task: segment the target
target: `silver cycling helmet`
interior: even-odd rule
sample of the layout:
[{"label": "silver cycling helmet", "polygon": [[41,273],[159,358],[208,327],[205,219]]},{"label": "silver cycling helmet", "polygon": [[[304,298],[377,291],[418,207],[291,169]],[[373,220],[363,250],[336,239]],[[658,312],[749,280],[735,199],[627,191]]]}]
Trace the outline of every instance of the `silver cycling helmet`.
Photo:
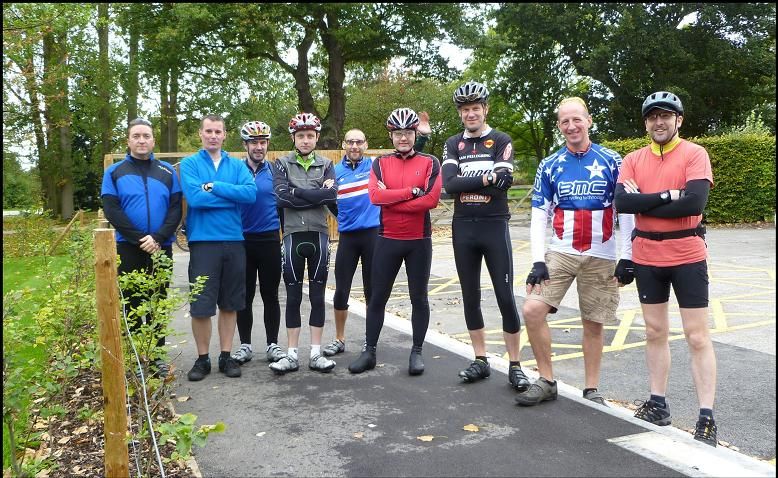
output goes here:
[{"label": "silver cycling helmet", "polygon": [[391,113],[387,119],[386,127],[389,131],[411,129],[416,130],[420,122],[419,118],[415,111],[409,108],[398,108],[391,112]]},{"label": "silver cycling helmet", "polygon": [[469,103],[487,103],[489,95],[489,90],[484,84],[474,81],[470,81],[457,88],[453,95],[453,101],[458,106]]},{"label": "silver cycling helmet", "polygon": [[652,109],[657,108],[667,111],[675,112],[679,115],[683,116],[684,112],[683,106],[680,99],[673,93],[665,91],[658,91],[647,96],[642,106],[642,116],[645,118]]}]

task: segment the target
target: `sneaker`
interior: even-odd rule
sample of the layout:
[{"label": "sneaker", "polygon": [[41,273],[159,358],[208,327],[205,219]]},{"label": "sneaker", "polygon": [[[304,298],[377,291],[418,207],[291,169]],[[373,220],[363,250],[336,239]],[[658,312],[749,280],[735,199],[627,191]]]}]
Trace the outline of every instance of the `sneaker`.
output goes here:
[{"label": "sneaker", "polygon": [[266,358],[268,362],[273,363],[278,361],[286,355],[278,344],[272,343],[267,347],[266,352]]},{"label": "sneaker", "polygon": [[491,372],[490,369],[490,365],[486,362],[480,359],[475,359],[468,367],[468,368],[459,372],[458,376],[462,378],[464,382],[474,382],[480,379],[484,379],[489,377]]},{"label": "sneaker", "polygon": [[232,354],[231,358],[236,361],[240,365],[242,365],[249,361],[251,361],[253,357],[253,353],[252,349],[251,344],[241,344],[240,348],[236,352]]},{"label": "sneaker", "polygon": [[347,367],[352,374],[357,374],[375,368],[376,364],[376,346],[369,346],[365,344],[359,357]]},{"label": "sneaker", "polygon": [[607,406],[604,398],[598,390],[591,390],[584,394],[584,398],[591,401],[603,406]]},{"label": "sneaker", "polygon": [[338,340],[337,339],[322,348],[323,355],[329,357],[341,353],[345,352],[345,345],[344,341]]},{"label": "sneaker", "polygon": [[523,406],[533,406],[545,401],[556,400],[557,396],[557,385],[556,380],[552,383],[541,377],[531,385],[527,391],[518,394],[515,398],[516,403]]},{"label": "sneaker", "polygon": [[211,363],[209,358],[203,359],[198,358],[195,362],[193,368],[188,372],[187,377],[189,381],[198,381],[202,380],[205,376],[211,372]]},{"label": "sneaker", "polygon": [[662,407],[656,402],[649,399],[648,401],[642,402],[638,400],[633,403],[640,406],[635,412],[634,417],[644,420],[659,426],[666,426],[671,424],[671,416],[669,410],[669,406]]},{"label": "sneaker", "polygon": [[270,364],[269,367],[274,372],[279,375],[282,375],[289,372],[297,371],[299,368],[299,361],[297,358],[293,358],[287,355],[285,355],[276,362]]},{"label": "sneaker", "polygon": [[530,388],[530,384],[529,380],[519,365],[509,367],[509,372],[508,376],[510,385],[518,391],[521,392],[526,392]]},{"label": "sneaker", "polygon": [[309,369],[325,373],[331,371],[335,366],[337,363],[321,355],[318,354],[310,358],[309,365]]},{"label": "sneaker", "polygon": [[717,427],[714,419],[706,416],[700,416],[695,428],[694,439],[702,442],[708,445],[715,447],[717,446]]},{"label": "sneaker", "polygon": [[219,371],[223,373],[228,377],[233,378],[240,377],[241,373],[240,364],[234,358],[230,357],[224,358],[220,357],[218,364]]},{"label": "sneaker", "polygon": [[421,375],[424,371],[424,364],[422,356],[422,346],[412,346],[411,352],[409,358],[409,375]]}]

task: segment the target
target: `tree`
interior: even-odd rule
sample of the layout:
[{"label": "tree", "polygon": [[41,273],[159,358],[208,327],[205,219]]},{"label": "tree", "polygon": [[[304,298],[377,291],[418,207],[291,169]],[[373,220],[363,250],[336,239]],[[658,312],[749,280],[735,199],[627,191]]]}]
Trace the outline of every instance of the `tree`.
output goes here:
[{"label": "tree", "polygon": [[[247,4],[231,4],[221,9],[221,17],[214,27],[210,40],[203,37],[197,42],[202,48],[217,50],[241,47],[247,60],[264,59],[279,65],[293,80],[299,110],[314,113],[322,119],[323,125],[320,147],[324,149],[338,149],[345,119],[347,67],[381,63],[395,57],[405,57],[406,70],[416,69],[418,74],[448,79],[452,73],[433,44],[436,40],[461,38],[477,24],[463,21],[464,6],[451,4],[268,4],[251,3]],[[288,50],[296,51],[298,60],[294,63],[285,55]],[[319,85],[316,80],[321,76],[324,80]]]},{"label": "tree", "polygon": [[[593,80],[590,106],[604,135],[612,137],[640,136],[645,132],[639,111],[644,98],[656,90],[671,90],[682,98],[687,114],[684,124],[685,135],[692,136],[717,131],[728,125],[741,123],[753,109],[775,103],[775,4],[626,3],[588,4],[556,3],[552,4],[527,4],[525,17],[515,19],[514,24],[519,25],[526,35],[553,41],[574,66],[578,75]],[[682,28],[677,27],[686,16],[696,12],[697,21]],[[501,10],[510,11],[518,6],[506,5]]]}]

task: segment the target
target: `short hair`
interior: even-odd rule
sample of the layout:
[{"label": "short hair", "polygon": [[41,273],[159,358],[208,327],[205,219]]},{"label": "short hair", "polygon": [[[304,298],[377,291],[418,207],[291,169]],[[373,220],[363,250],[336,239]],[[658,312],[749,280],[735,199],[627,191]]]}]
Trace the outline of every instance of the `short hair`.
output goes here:
[{"label": "short hair", "polygon": [[352,128],[344,133],[343,141],[344,139],[345,141],[345,137],[350,133],[354,132],[358,132],[362,134],[366,139],[366,137],[365,133],[360,129],[356,128]]},{"label": "short hair", "polygon": [[129,135],[129,131],[135,126],[142,125],[147,126],[153,129],[153,127],[152,123],[144,118],[139,117],[132,120],[128,123],[128,128],[127,130]]},{"label": "short hair", "polygon": [[578,97],[568,97],[561,100],[557,108],[557,113],[561,107],[566,104],[571,103],[575,103],[579,104],[583,107],[587,114],[589,114],[589,111],[587,106],[585,102],[582,98]]},{"label": "short hair", "polygon": [[199,130],[200,129],[202,129],[204,125],[204,120],[208,120],[212,122],[221,122],[225,128],[226,130],[226,124],[225,120],[221,115],[215,114],[207,114],[202,117]]}]

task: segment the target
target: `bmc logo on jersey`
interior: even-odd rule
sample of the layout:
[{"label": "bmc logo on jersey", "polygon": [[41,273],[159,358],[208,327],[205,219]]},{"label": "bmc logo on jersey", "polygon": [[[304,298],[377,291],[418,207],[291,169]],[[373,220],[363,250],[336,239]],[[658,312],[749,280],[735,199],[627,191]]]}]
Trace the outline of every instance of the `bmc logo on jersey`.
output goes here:
[{"label": "bmc logo on jersey", "polygon": [[606,181],[564,181],[558,183],[558,191],[559,197],[574,196],[603,195],[606,194],[608,182]]},{"label": "bmc logo on jersey", "polygon": [[458,144],[458,150],[463,151],[465,147],[465,143],[462,141],[461,140]]}]

